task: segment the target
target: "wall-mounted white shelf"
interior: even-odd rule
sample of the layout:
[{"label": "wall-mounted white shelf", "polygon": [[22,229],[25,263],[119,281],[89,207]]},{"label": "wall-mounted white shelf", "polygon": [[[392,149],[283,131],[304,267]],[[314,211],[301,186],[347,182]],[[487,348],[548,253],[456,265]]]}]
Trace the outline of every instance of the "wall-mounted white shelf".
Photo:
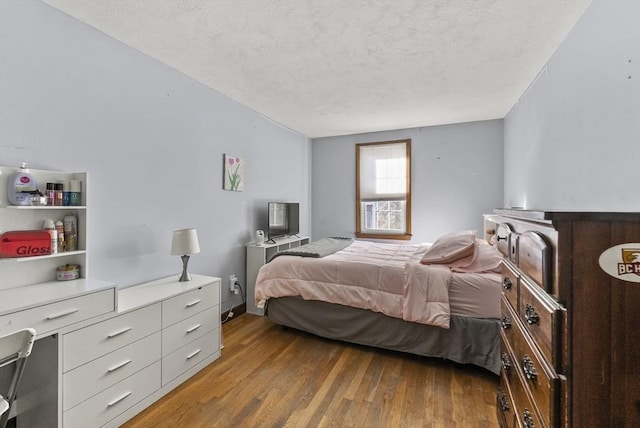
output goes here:
[{"label": "wall-mounted white shelf", "polygon": [[[45,220],[62,221],[68,212],[74,214],[77,220],[77,249],[73,251],[64,251],[46,255],[23,257],[0,258],[0,290],[47,282],[56,280],[56,270],[59,266],[67,264],[76,264],[80,266],[80,278],[87,278],[88,274],[87,259],[87,207],[87,173],[44,170],[29,168],[29,171],[37,181],[37,188],[44,193],[47,183],[64,183],[74,180],[80,181],[82,186],[80,204],[76,206],[41,205],[33,206],[15,206],[10,204],[7,192],[9,180],[19,167],[0,166],[0,234],[10,231],[37,230],[42,230]],[[61,280],[60,285],[65,285]]]},{"label": "wall-mounted white shelf", "polygon": [[10,209],[23,210],[67,210],[65,211],[74,210],[86,210],[86,206],[17,206],[9,205],[2,208]]},{"label": "wall-mounted white shelf", "polygon": [[0,258],[0,263],[15,262],[17,263],[24,262],[34,261],[46,259],[60,258],[86,254],[86,250],[80,250],[76,251],[69,251],[58,253],[40,256],[21,257],[15,258]]}]

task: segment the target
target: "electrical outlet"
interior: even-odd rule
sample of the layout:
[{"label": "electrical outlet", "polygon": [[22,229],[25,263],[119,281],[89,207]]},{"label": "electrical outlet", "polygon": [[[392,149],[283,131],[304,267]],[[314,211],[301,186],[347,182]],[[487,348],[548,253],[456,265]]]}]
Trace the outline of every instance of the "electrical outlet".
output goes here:
[{"label": "electrical outlet", "polygon": [[235,274],[231,274],[229,277],[229,289],[231,292],[235,292],[236,288],[237,277]]}]

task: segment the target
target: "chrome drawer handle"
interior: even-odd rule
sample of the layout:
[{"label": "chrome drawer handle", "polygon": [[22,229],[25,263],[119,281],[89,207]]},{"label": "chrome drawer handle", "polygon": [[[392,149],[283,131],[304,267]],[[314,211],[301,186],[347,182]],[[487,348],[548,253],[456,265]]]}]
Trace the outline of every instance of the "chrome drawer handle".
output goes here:
[{"label": "chrome drawer handle", "polygon": [[201,324],[198,324],[186,330],[187,335],[188,334],[196,330],[201,327]]},{"label": "chrome drawer handle", "polygon": [[188,360],[194,357],[202,351],[199,349],[195,351],[187,356],[186,359]]},{"label": "chrome drawer handle", "polygon": [[505,315],[502,317],[502,321],[501,324],[503,329],[507,329],[511,328],[511,322],[509,317],[507,316],[509,315]]},{"label": "chrome drawer handle", "polygon": [[528,409],[525,409],[523,414],[524,428],[534,428],[535,426],[533,421],[533,417]]},{"label": "chrome drawer handle", "polygon": [[526,303],[525,308],[525,319],[527,323],[531,325],[536,324],[538,323],[539,319],[539,317],[534,307]]},{"label": "chrome drawer handle", "polygon": [[503,280],[503,288],[506,290],[510,290],[512,287],[512,282],[509,277],[505,277]]},{"label": "chrome drawer handle", "polygon": [[107,404],[108,407],[112,407],[113,406],[119,402],[125,399],[132,394],[130,393],[132,392],[128,392],[126,393],[112,401]]},{"label": "chrome drawer handle", "polygon": [[79,312],[79,309],[70,309],[70,310],[47,316],[46,320],[52,320],[66,316],[74,313]]},{"label": "chrome drawer handle", "polygon": [[533,363],[530,357],[526,356],[525,356],[522,361],[522,367],[525,375],[528,380],[536,380],[537,376],[537,372]]},{"label": "chrome drawer handle", "polygon": [[501,392],[498,397],[499,404],[502,411],[504,412],[509,410],[509,404],[505,394]]},{"label": "chrome drawer handle", "polygon": [[196,300],[192,302],[186,304],[186,307],[189,308],[196,305],[201,302],[201,299],[197,299],[199,300]]},{"label": "chrome drawer handle", "polygon": [[111,373],[127,365],[133,361],[130,359],[107,369],[107,372]]},{"label": "chrome drawer handle", "polygon": [[131,330],[133,328],[129,327],[126,327],[122,329],[115,332],[111,333],[107,335],[107,338],[113,338],[125,333]]},{"label": "chrome drawer handle", "polygon": [[506,353],[502,353],[501,358],[502,366],[505,371],[509,371],[510,370],[512,365],[511,361],[509,357]]}]

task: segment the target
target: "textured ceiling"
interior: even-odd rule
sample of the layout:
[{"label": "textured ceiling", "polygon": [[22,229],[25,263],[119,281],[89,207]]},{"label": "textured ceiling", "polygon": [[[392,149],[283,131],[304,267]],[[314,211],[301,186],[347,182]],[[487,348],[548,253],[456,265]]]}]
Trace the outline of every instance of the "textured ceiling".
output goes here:
[{"label": "textured ceiling", "polygon": [[589,4],[588,0],[184,0],[43,0],[48,4],[76,18],[278,122],[309,137],[318,137],[503,118],[522,95]]}]

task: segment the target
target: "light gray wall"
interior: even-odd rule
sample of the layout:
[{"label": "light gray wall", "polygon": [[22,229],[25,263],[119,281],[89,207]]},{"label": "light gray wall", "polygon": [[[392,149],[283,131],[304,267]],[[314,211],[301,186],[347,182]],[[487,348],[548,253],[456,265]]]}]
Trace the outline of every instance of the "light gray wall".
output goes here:
[{"label": "light gray wall", "polygon": [[602,211],[640,211],[640,199],[637,194],[638,168],[640,164],[640,1],[595,0],[552,57],[535,82],[504,120],[505,134],[505,169],[504,200],[505,206],[522,206],[534,209],[572,209]]},{"label": "light gray wall", "polygon": [[[268,200],[296,201],[301,203],[301,233],[310,234],[310,142],[308,138],[284,128],[213,90],[38,1],[0,1],[0,164],[12,166],[27,161],[32,168],[88,172],[88,251],[90,276],[126,286],[181,272],[180,257],[169,255],[172,229],[195,226],[198,230],[202,252],[191,257],[190,272],[223,277],[223,310],[240,303],[240,296],[230,295],[227,284],[229,274],[236,273],[244,285],[245,271],[245,244],[253,238],[252,230],[265,227]],[[222,191],[222,169],[224,152],[246,160],[245,192]]]},{"label": "light gray wall", "polygon": [[466,229],[476,229],[480,236],[483,228],[482,214],[491,212],[502,205],[503,167],[503,126],[501,120],[486,121],[325,138],[312,139],[312,202],[313,212],[312,233],[313,239],[330,236],[354,236],[355,228],[355,144],[360,143],[395,140],[408,138],[412,139],[412,243],[431,242],[444,233]]}]

